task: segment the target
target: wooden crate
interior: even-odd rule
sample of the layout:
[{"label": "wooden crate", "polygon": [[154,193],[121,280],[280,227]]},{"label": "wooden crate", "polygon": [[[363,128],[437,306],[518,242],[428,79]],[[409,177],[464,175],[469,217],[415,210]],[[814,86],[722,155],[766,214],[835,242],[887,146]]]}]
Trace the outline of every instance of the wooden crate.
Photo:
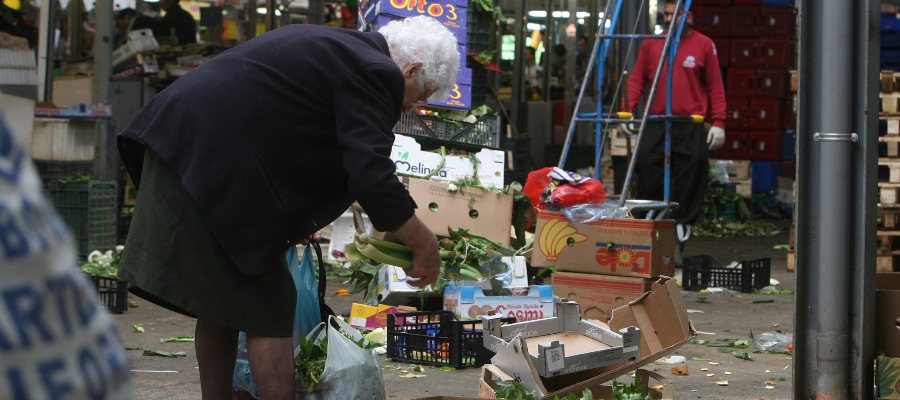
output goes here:
[{"label": "wooden crate", "polygon": [[885,71],[881,71],[880,75],[880,79],[881,85],[880,91],[886,93],[894,92],[895,88],[894,77],[895,73],[894,71],[886,70]]},{"label": "wooden crate", "polygon": [[879,186],[879,203],[882,205],[895,205],[899,203],[898,199],[900,199],[900,185],[888,183],[880,183]]},{"label": "wooden crate", "polygon": [[878,93],[881,100],[881,112],[884,114],[896,114],[900,112],[900,108],[898,108],[898,99],[900,99],[900,93],[896,92],[890,93]]},{"label": "wooden crate", "polygon": [[878,254],[876,257],[877,262],[876,265],[876,272],[880,273],[885,272],[895,272],[900,271],[900,269],[895,269],[895,265],[900,265],[900,259],[897,258],[900,256],[891,254]]},{"label": "wooden crate", "polygon": [[887,182],[894,183],[900,183],[900,159],[896,158],[892,158],[880,157],[878,160],[878,165],[887,167],[889,170],[889,177]]},{"label": "wooden crate", "polygon": [[752,179],[747,179],[739,181],[732,180],[731,183],[736,183],[735,190],[736,192],[746,198],[752,197]]}]

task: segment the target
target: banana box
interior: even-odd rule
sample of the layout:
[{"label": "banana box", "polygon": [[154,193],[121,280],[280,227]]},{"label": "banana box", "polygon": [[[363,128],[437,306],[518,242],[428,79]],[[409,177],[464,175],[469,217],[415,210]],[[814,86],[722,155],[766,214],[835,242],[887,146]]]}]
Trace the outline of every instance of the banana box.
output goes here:
[{"label": "banana box", "polygon": [[[397,305],[420,304],[420,289],[407,283],[407,276],[402,268],[385,264],[378,273],[375,294],[371,301],[371,305]],[[526,266],[526,258],[521,256],[503,257],[501,261],[510,266],[510,274],[500,278],[505,287],[513,291],[523,291],[529,288]],[[481,286],[479,282],[469,279],[453,279],[453,283],[458,286]],[[431,291],[430,286],[424,289],[424,296],[440,299],[442,293]]]},{"label": "banana box", "polygon": [[674,275],[674,220],[653,220],[618,218],[610,218],[588,223],[573,223],[557,211],[538,210],[534,246],[531,259],[532,266],[539,267],[555,266],[557,270],[563,271],[651,278]]},{"label": "banana box", "polygon": [[444,302],[444,310],[452,311],[460,320],[476,320],[492,311],[505,317],[516,318],[516,322],[522,322],[554,317],[556,310],[552,285],[537,285],[531,286],[527,295],[521,296],[486,296],[480,286],[459,286],[449,285],[444,290],[443,298]]}]

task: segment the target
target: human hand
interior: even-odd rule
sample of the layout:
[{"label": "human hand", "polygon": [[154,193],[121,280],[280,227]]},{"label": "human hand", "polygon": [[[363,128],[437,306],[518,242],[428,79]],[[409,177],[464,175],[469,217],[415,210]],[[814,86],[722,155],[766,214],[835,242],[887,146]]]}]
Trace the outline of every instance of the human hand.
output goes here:
[{"label": "human hand", "polygon": [[713,151],[719,149],[724,144],[725,138],[725,133],[724,129],[719,127],[714,126],[709,129],[707,141],[709,150]]},{"label": "human hand", "polygon": [[318,242],[321,238],[321,231],[318,231],[313,234],[301,240],[300,243],[301,245],[306,246],[311,242]]},{"label": "human hand", "polygon": [[413,250],[412,268],[406,271],[407,283],[416,287],[424,287],[434,282],[438,277],[442,261],[438,252],[437,239],[433,232],[420,220],[414,215],[398,229],[392,233]]}]

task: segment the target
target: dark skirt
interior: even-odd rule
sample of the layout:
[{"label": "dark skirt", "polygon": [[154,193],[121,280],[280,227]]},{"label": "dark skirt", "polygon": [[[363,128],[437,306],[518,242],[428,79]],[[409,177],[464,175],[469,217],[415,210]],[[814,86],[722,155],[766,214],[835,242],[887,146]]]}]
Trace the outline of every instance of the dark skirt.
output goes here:
[{"label": "dark skirt", "polygon": [[263,274],[256,276],[244,276],[234,265],[201,216],[200,209],[184,188],[179,175],[154,152],[146,149],[139,193],[118,273],[119,277],[130,282],[133,293],[160,306],[194,318],[209,320],[227,327],[253,334],[277,337],[292,336],[296,296],[296,291],[284,256]]}]

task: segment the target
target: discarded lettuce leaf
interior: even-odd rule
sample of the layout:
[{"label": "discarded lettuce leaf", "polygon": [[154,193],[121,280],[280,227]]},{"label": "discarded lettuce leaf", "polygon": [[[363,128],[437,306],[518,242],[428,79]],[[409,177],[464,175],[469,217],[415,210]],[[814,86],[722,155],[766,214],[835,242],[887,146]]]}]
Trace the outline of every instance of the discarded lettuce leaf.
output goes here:
[{"label": "discarded lettuce leaf", "polygon": [[147,348],[145,348],[143,352],[143,356],[159,356],[172,358],[183,357],[187,356],[185,352],[178,351],[176,352],[167,352],[157,351]]},{"label": "discarded lettuce leaf", "polygon": [[754,361],[754,359],[746,352],[740,352],[737,351],[730,353],[734,356],[741,359],[750,361]]},{"label": "discarded lettuce leaf", "polygon": [[131,327],[132,327],[134,332],[137,333],[143,333],[145,332],[144,328],[138,325],[134,324],[132,324]]},{"label": "discarded lettuce leaf", "polygon": [[171,342],[194,342],[195,338],[192,336],[178,336],[180,337],[162,338],[160,339],[160,343]]}]

